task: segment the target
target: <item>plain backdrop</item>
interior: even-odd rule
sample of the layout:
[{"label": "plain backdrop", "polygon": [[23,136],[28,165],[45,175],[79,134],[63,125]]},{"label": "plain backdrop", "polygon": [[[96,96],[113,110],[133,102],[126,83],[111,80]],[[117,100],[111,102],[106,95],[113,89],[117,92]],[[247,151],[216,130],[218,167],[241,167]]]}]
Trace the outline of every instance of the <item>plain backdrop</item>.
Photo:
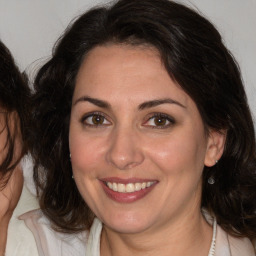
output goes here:
[{"label": "plain backdrop", "polygon": [[[21,70],[26,70],[32,77],[37,68],[51,55],[51,50],[54,44],[71,20],[92,6],[109,2],[102,0],[0,0],[0,38],[9,48],[14,56]],[[198,10],[215,24],[221,33],[228,48],[230,49],[240,65],[248,97],[249,104],[256,118],[256,57],[256,0],[177,0]]]}]

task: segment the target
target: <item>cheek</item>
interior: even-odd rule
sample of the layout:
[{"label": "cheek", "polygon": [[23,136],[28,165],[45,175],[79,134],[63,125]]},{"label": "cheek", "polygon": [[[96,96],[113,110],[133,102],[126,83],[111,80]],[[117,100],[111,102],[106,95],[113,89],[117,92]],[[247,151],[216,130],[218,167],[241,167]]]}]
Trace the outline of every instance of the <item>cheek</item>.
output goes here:
[{"label": "cheek", "polygon": [[72,167],[74,174],[81,173],[89,173],[96,169],[97,165],[98,167],[102,161],[103,150],[102,143],[99,143],[97,139],[94,139],[84,135],[77,131],[70,129],[69,142],[69,143],[71,158]]},{"label": "cheek", "polygon": [[204,139],[202,136],[198,136],[193,133],[186,131],[186,132],[165,138],[161,140],[150,145],[148,145],[147,150],[148,154],[153,162],[161,169],[171,175],[184,173],[185,171],[188,175],[193,172],[202,172],[204,164],[204,160],[206,148],[206,144]]}]

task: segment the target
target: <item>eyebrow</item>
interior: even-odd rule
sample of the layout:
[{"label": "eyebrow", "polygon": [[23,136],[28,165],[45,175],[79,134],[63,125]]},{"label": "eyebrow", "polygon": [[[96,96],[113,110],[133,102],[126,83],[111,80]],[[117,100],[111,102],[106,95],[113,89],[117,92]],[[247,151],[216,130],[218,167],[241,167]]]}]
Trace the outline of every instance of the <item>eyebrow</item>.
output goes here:
[{"label": "eyebrow", "polygon": [[89,102],[99,107],[109,109],[111,108],[110,104],[105,101],[99,99],[93,98],[86,96],[84,96],[79,98],[74,102],[73,106],[80,102]]},{"label": "eyebrow", "polygon": [[183,108],[187,108],[184,105],[177,101],[170,98],[165,98],[167,99],[161,99],[149,101],[143,103],[139,105],[139,110],[143,110],[144,109],[153,107],[164,104],[175,104]]},{"label": "eyebrow", "polygon": [[[177,101],[170,98],[165,98],[167,99],[160,99],[148,101],[143,103],[139,105],[138,109],[141,110],[142,110],[160,105],[165,104],[175,104],[183,108],[187,108],[184,105]],[[84,96],[79,98],[74,102],[73,106],[80,102],[89,102],[97,106],[102,108],[109,109],[111,108],[111,105],[107,102],[103,100],[98,99],[89,97],[90,96]]]}]

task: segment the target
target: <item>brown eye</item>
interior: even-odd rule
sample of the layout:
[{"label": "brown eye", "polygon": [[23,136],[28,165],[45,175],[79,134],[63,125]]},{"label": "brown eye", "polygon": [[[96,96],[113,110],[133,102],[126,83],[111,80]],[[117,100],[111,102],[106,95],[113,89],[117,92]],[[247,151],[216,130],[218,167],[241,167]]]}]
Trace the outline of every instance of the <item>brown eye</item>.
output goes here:
[{"label": "brown eye", "polygon": [[154,124],[157,126],[162,126],[166,125],[167,121],[167,119],[163,117],[155,117],[154,120]]},{"label": "brown eye", "polygon": [[94,127],[92,126],[98,127],[96,126],[101,126],[110,125],[111,123],[107,120],[103,114],[92,113],[92,114],[87,115],[84,117],[83,117],[81,121],[84,125]]},{"label": "brown eye", "polygon": [[100,125],[104,123],[104,119],[106,119],[102,116],[98,115],[93,115],[91,119],[92,123],[95,125]]},{"label": "brown eye", "polygon": [[144,123],[144,126],[147,126],[153,128],[158,128],[160,129],[167,128],[175,124],[175,120],[170,116],[162,113],[156,113],[147,120],[148,121]]}]

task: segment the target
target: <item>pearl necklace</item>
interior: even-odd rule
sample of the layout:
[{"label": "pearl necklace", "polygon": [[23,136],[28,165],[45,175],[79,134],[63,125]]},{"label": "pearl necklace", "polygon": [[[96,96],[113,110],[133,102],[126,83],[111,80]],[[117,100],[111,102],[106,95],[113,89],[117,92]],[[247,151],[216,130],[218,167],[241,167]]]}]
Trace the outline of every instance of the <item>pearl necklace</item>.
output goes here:
[{"label": "pearl necklace", "polygon": [[214,256],[215,254],[216,237],[217,223],[217,222],[215,218],[214,217],[213,224],[213,234],[211,244],[210,250],[208,256]]}]

